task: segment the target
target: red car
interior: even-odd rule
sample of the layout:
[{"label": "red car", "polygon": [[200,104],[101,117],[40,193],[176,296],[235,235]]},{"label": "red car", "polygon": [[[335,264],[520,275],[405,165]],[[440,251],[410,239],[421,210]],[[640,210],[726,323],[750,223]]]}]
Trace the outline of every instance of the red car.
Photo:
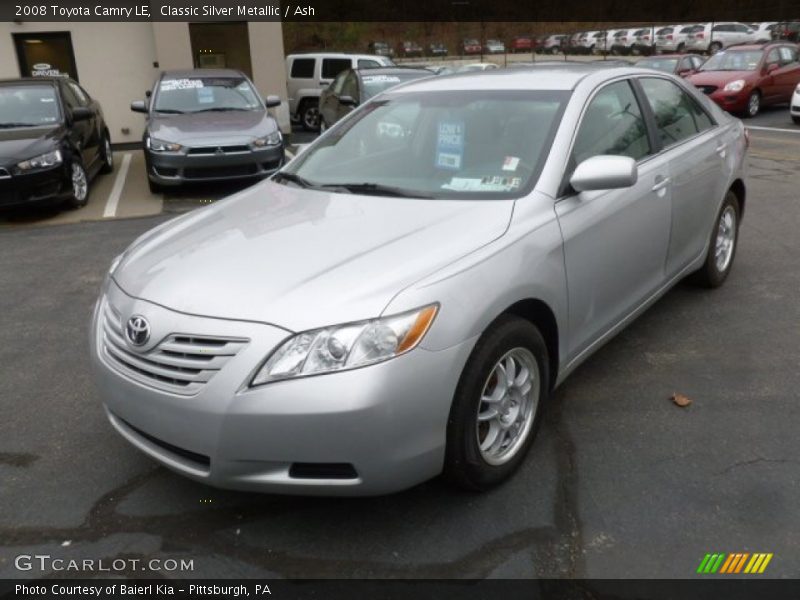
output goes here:
[{"label": "red car", "polygon": [[649,68],[674,74],[686,78],[695,73],[705,61],[705,58],[696,54],[665,54],[663,55],[657,55],[642,59],[636,62],[636,66],[644,68]]},{"label": "red car", "polygon": [[511,53],[529,53],[533,51],[534,47],[534,39],[530,36],[516,36],[511,42],[509,49]]},{"label": "red car", "polygon": [[731,47],[710,57],[695,74],[686,79],[701,90],[726,111],[749,117],[755,116],[765,104],[789,103],[796,86],[800,81],[800,63],[798,63],[798,46],[788,43],[770,43],[763,45],[746,45]]},{"label": "red car", "polygon": [[482,47],[480,42],[476,39],[464,39],[462,46],[462,54],[467,55],[482,54]]}]

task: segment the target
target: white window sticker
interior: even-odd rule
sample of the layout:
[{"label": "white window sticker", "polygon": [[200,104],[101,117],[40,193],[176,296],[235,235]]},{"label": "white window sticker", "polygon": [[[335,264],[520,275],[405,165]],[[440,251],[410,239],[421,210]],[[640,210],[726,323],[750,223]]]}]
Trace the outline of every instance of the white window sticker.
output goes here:
[{"label": "white window sticker", "polygon": [[453,177],[449,183],[443,185],[442,189],[457,191],[480,192],[507,192],[519,188],[521,184],[521,179],[517,177],[488,176],[483,178],[469,178]]},{"label": "white window sticker", "polygon": [[160,83],[160,91],[166,91],[183,89],[204,88],[203,81],[199,79],[187,79],[174,79],[162,80]]},{"label": "white window sticker", "polygon": [[399,77],[395,76],[383,75],[370,75],[368,76],[363,76],[363,81],[366,83],[382,82],[386,82],[397,83],[401,81]]},{"label": "white window sticker", "polygon": [[464,147],[464,123],[461,121],[447,121],[438,123],[438,131],[435,166],[438,168],[457,170],[461,169],[463,159]]},{"label": "white window sticker", "polygon": [[209,104],[214,102],[214,92],[212,88],[197,88],[197,98],[199,104]]},{"label": "white window sticker", "polygon": [[516,171],[520,161],[519,157],[507,156],[504,160],[502,167],[502,170],[507,171]]}]

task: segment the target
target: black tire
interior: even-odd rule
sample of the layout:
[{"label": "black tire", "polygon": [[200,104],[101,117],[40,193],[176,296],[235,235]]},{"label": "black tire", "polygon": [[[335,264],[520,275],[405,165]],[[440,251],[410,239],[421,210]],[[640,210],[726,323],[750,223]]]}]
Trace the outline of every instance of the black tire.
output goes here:
[{"label": "black tire", "polygon": [[100,155],[101,159],[101,167],[99,173],[106,174],[113,172],[114,165],[113,158],[113,152],[111,148],[110,136],[106,130],[101,145]]},{"label": "black tire", "polygon": [[[472,352],[463,371],[456,390],[448,421],[445,463],[443,471],[443,478],[452,484],[469,490],[480,491],[488,489],[505,481],[518,469],[535,438],[541,420],[542,408],[547,401],[550,389],[548,352],[544,341],[539,331],[532,323],[519,317],[508,315],[499,318],[484,332]],[[490,465],[482,456],[478,443],[478,431],[477,417],[481,402],[481,396],[496,364],[510,351],[519,348],[526,349],[534,356],[539,373],[539,397],[527,434],[513,455],[504,464]]]},{"label": "black tire", "polygon": [[300,122],[304,130],[312,132],[318,131],[319,127],[319,104],[318,100],[312,99],[308,99],[303,101],[299,110],[300,118]]},{"label": "black tire", "polygon": [[722,44],[718,42],[713,42],[709,47],[708,53],[711,55],[715,54],[721,50],[722,50]]},{"label": "black tire", "polygon": [[792,119],[794,123],[800,125],[800,117],[796,116],[792,116]]},{"label": "black tire", "polygon": [[747,107],[744,112],[742,116],[746,118],[752,118],[758,115],[760,111],[761,105],[761,95],[758,90],[754,90],[750,95],[747,102]]},{"label": "black tire", "polygon": [[681,42],[677,47],[677,53],[682,54],[685,52],[685,43]]},{"label": "black tire", "polygon": [[[704,265],[698,271],[693,274],[693,281],[699,285],[710,288],[715,288],[721,286],[727,278],[732,268],[738,246],[740,217],[741,211],[738,198],[730,189],[727,193],[713,225],[709,240],[709,248]],[[732,209],[735,221],[733,229],[734,233],[732,251],[726,265],[723,269],[719,269],[716,258],[716,244],[719,233],[721,221],[728,208]]]},{"label": "black tire", "polygon": [[148,178],[148,187],[151,194],[162,194],[164,191],[164,187]]},{"label": "black tire", "polygon": [[[69,171],[70,182],[72,189],[66,201],[68,208],[77,209],[84,207],[88,202],[90,191],[89,178],[88,174],[79,157],[75,156],[70,164]],[[78,177],[82,177],[84,184],[76,186],[76,170],[83,174]]]}]

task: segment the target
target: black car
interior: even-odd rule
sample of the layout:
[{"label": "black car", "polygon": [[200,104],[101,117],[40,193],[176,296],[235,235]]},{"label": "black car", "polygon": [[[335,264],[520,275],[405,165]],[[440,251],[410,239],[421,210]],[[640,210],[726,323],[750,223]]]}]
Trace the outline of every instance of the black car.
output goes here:
[{"label": "black car", "polygon": [[387,67],[383,68],[351,69],[339,73],[329,87],[323,91],[320,97],[320,125],[322,132],[350,112],[357,106],[376,95],[390,88],[405,82],[435,75],[431,70],[423,68]]},{"label": "black car", "polygon": [[427,51],[428,56],[435,57],[443,57],[448,55],[448,51],[446,46],[442,43],[429,43]]},{"label": "black car", "polygon": [[80,208],[88,202],[90,180],[99,172],[107,173],[113,171],[113,159],[109,134],[100,105],[76,82],[69,78],[55,77],[39,77],[0,81],[0,208],[43,202],[65,202],[69,207]]}]

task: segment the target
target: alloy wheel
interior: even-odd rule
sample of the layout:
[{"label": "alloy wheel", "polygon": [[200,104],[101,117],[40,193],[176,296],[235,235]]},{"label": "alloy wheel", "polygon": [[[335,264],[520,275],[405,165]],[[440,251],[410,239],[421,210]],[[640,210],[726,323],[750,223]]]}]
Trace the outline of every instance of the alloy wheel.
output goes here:
[{"label": "alloy wheel", "polygon": [[736,214],[735,209],[731,206],[727,206],[722,213],[719,220],[715,245],[715,265],[718,272],[723,273],[729,266],[733,255],[737,232],[736,221]]},{"label": "alloy wheel", "polygon": [[307,129],[314,130],[319,126],[319,112],[318,107],[314,106],[310,106],[305,109],[303,114],[303,118],[304,124]]},{"label": "alloy wheel", "polygon": [[71,176],[73,191],[73,195],[76,201],[82,202],[86,199],[88,191],[88,181],[86,173],[82,166],[76,162],[73,162],[71,169]]},{"label": "alloy wheel", "polygon": [[104,156],[107,168],[110,170],[113,169],[113,152],[111,146],[110,139],[107,137],[105,137],[104,144]]},{"label": "alloy wheel", "polygon": [[756,116],[760,110],[760,96],[757,92],[753,92],[750,97],[748,101],[748,116],[752,117]]},{"label": "alloy wheel", "polygon": [[481,456],[488,464],[496,466],[504,464],[513,458],[524,444],[530,432],[537,410],[540,394],[540,376],[538,364],[532,353],[527,348],[517,347],[506,353],[495,365],[485,383],[482,391],[477,414],[477,442]]}]

